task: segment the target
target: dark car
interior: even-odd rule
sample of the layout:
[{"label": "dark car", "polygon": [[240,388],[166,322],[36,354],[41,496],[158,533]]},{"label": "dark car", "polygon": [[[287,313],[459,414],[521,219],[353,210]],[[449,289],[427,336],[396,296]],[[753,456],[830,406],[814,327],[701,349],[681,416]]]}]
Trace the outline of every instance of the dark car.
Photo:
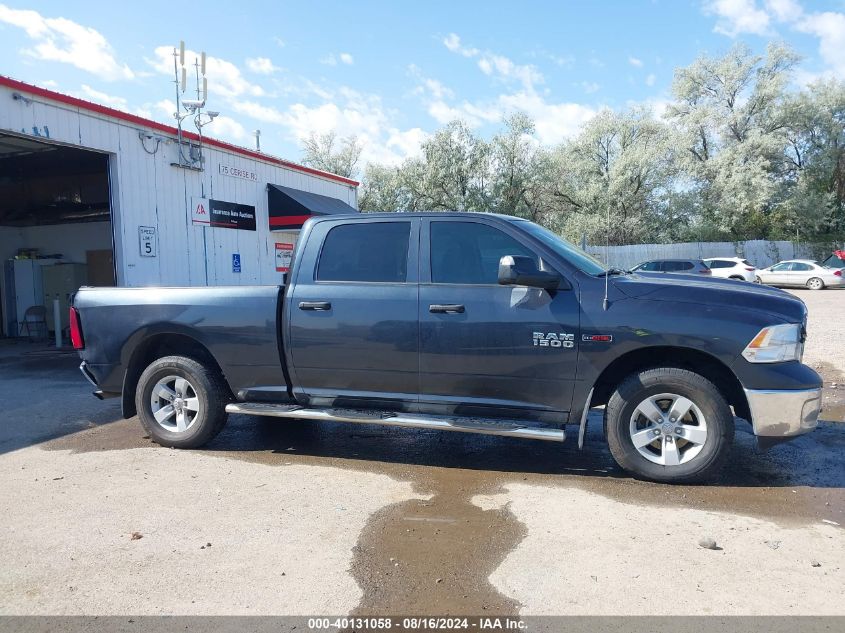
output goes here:
[{"label": "dark car", "polygon": [[643,262],[633,268],[631,272],[655,272],[711,275],[711,270],[702,260],[696,259],[660,259]]},{"label": "dark car", "polygon": [[101,397],[121,397],[124,417],[138,415],[151,439],[167,447],[194,448],[207,444],[222,428],[229,413],[304,420],[378,424],[562,442],[569,424],[582,445],[591,407],[605,406],[603,424],[611,453],[621,467],[641,477],[668,482],[691,481],[709,476],[727,459],[734,434],[734,414],[747,421],[760,442],[780,441],[815,429],[821,400],[821,376],[801,362],[807,312],[802,301],[778,289],[703,276],[675,277],[609,269],[546,229],[518,218],[477,213],[387,213],[311,218],[304,224],[284,287],[84,288],[77,292],[71,314],[71,337],[83,360],[82,369]]}]

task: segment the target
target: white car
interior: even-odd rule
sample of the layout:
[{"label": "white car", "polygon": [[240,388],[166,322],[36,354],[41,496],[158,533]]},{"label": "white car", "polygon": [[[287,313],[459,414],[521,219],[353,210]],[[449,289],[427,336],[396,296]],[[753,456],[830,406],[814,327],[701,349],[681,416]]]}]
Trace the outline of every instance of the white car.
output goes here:
[{"label": "white car", "polygon": [[837,270],[824,266],[817,261],[809,260],[788,260],[776,264],[768,268],[758,270],[757,275],[761,283],[769,285],[780,286],[805,287],[815,291],[830,287],[835,288],[845,287],[845,278],[842,270]]},{"label": "white car", "polygon": [[740,280],[750,282],[757,282],[757,270],[751,263],[744,259],[727,257],[716,257],[702,260],[711,269],[712,276]]}]

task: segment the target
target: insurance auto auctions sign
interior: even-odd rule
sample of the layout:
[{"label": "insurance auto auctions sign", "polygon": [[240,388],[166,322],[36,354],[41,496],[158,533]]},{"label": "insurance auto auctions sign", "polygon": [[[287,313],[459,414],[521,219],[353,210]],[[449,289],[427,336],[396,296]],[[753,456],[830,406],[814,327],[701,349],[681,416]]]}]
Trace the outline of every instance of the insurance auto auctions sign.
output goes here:
[{"label": "insurance auto auctions sign", "polygon": [[204,198],[193,198],[192,205],[192,224],[197,225],[204,225],[217,228],[224,228],[256,231],[256,212],[254,206],[240,204]]}]

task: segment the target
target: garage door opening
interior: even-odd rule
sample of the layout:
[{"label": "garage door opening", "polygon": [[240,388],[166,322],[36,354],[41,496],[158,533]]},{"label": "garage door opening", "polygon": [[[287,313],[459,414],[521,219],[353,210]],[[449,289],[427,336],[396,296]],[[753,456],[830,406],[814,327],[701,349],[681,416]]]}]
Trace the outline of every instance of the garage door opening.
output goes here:
[{"label": "garage door opening", "polygon": [[66,333],[69,298],[82,285],[114,286],[115,280],[111,200],[109,181],[109,158],[107,154],[43,142],[32,138],[0,133],[0,259],[3,265],[0,281],[0,320],[3,336],[10,337],[48,338],[54,331],[54,298],[59,300],[60,328]]}]

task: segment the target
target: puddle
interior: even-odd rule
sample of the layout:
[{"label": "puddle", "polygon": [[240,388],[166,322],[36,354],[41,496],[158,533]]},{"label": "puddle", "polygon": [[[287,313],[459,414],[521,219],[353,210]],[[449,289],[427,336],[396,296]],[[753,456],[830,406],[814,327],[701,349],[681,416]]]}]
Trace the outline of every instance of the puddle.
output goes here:
[{"label": "puddle", "polygon": [[424,480],[416,483],[419,489],[430,491],[433,496],[428,501],[412,500],[385,508],[371,516],[354,550],[352,573],[365,594],[353,615],[365,615],[374,613],[432,615],[455,615],[478,614],[516,615],[520,604],[500,593],[486,580],[526,535],[525,527],[507,510],[483,510],[470,502],[474,493],[488,487],[490,478],[476,471],[437,468],[429,470]]}]

